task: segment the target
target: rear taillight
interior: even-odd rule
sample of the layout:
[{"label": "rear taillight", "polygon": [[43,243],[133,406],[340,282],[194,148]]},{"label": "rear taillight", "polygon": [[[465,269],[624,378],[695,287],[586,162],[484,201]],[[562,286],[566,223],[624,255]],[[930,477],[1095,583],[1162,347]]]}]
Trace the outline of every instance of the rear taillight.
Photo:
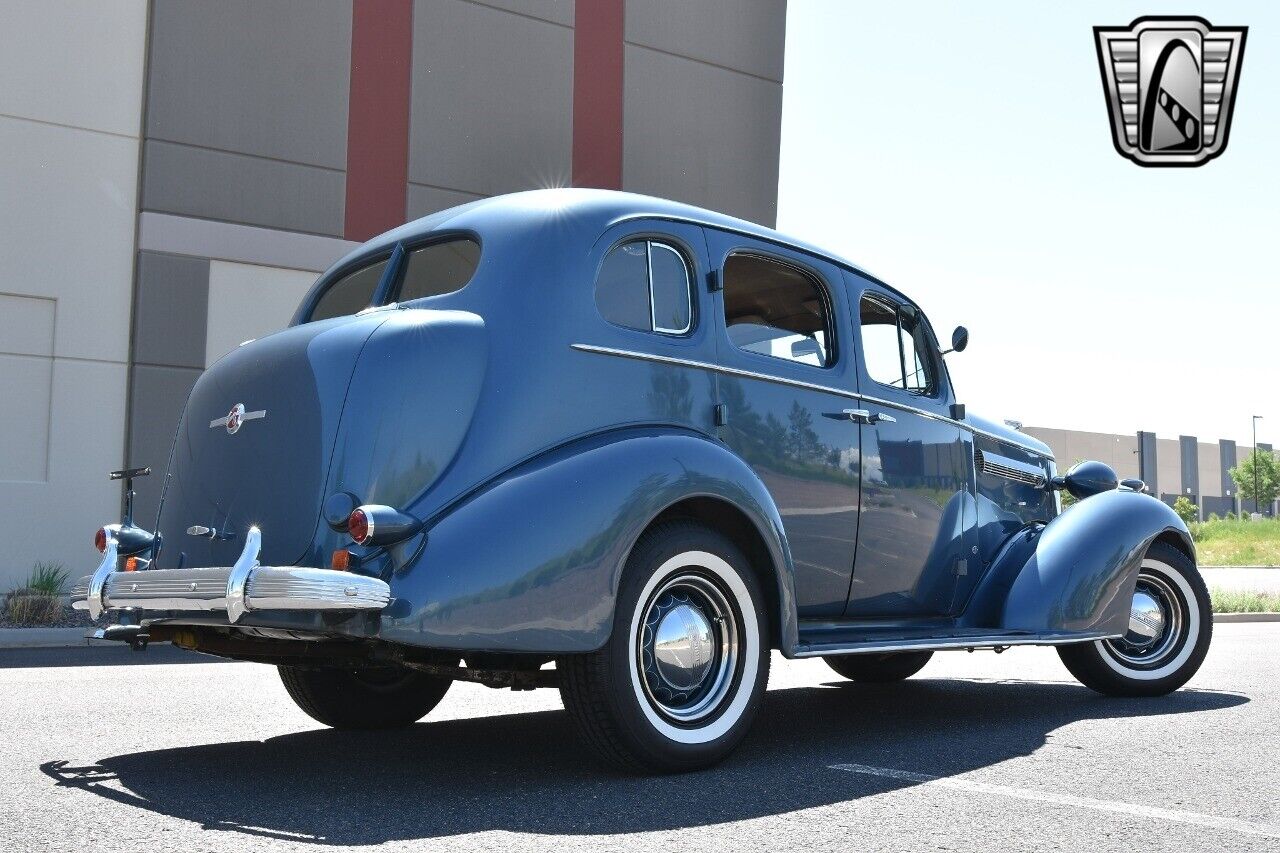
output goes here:
[{"label": "rear taillight", "polygon": [[95,534],[94,539],[94,547],[101,553],[105,553],[107,546],[107,532],[105,528],[99,528]]},{"label": "rear taillight", "polygon": [[372,536],[374,527],[367,514],[361,508],[357,508],[351,514],[348,520],[348,532],[354,541],[362,545],[366,544]]}]

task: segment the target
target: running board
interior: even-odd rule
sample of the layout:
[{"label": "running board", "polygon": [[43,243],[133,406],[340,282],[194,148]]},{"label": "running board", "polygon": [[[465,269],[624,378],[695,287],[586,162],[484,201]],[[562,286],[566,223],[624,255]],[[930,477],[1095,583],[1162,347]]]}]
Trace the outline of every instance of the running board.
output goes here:
[{"label": "running board", "polygon": [[1047,634],[1003,633],[945,637],[936,637],[905,639],[901,638],[851,642],[806,643],[802,641],[796,648],[793,657],[800,658],[855,654],[866,654],[917,651],[995,649],[1018,645],[1061,645],[1113,638],[1120,635],[1096,632],[1064,633]]}]

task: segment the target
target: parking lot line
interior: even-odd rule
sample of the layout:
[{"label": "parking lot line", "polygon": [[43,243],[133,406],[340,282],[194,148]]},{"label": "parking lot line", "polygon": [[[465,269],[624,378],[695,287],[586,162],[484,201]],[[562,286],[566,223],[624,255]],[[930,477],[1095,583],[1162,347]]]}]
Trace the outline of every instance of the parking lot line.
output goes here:
[{"label": "parking lot line", "polygon": [[828,765],[828,769],[911,782],[918,784],[976,793],[1004,796],[1012,798],[1183,823],[1263,837],[1280,838],[1280,826],[1264,824],[1194,812],[1138,805],[1115,801],[1097,799],[973,781],[964,779],[939,777],[894,769],[847,763]]}]

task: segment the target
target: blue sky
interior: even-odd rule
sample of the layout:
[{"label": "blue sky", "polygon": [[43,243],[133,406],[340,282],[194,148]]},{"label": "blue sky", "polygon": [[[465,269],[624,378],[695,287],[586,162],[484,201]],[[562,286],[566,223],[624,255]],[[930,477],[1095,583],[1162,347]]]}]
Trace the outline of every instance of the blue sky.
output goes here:
[{"label": "blue sky", "polygon": [[[1192,10],[1127,3],[876,3],[791,0],[788,15],[778,227],[831,249],[907,292],[921,304],[944,340],[958,322],[971,331],[970,349],[947,360],[960,399],[977,412],[1036,425],[1126,433],[1146,428],[1168,438],[1184,434],[1249,441],[1250,414],[1264,414],[1258,440],[1280,443],[1280,81],[1280,6],[1260,3],[1203,3]],[[1250,26],[1228,150],[1200,169],[1146,169],[1118,156],[1112,145],[1092,33],[1093,25],[1126,25],[1137,16],[1190,11],[1217,25]]]}]

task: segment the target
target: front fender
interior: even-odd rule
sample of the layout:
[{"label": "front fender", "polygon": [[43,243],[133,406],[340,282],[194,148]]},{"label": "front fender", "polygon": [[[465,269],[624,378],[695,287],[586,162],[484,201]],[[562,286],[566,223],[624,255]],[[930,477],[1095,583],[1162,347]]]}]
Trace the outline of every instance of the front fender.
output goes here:
[{"label": "front fender", "polygon": [[966,611],[965,621],[969,626],[1046,634],[1086,633],[1098,636],[1118,636],[1127,629],[1133,591],[1144,554],[1158,536],[1175,534],[1194,558],[1194,547],[1187,527],[1168,505],[1146,494],[1120,489],[1088,497],[1043,527],[1029,528],[1011,538],[997,556]]},{"label": "front fender", "polygon": [[389,641],[439,648],[545,653],[588,652],[602,647],[612,631],[615,599],[627,553],[644,529],[663,510],[688,497],[714,497],[734,505],[752,521],[771,554],[778,579],[784,645],[796,637],[793,573],[780,516],[763,484],[743,461],[722,445],[696,433],[673,429],[635,428],[578,440],[518,466],[433,521],[421,557],[390,580],[393,603],[384,613],[379,637]]}]

